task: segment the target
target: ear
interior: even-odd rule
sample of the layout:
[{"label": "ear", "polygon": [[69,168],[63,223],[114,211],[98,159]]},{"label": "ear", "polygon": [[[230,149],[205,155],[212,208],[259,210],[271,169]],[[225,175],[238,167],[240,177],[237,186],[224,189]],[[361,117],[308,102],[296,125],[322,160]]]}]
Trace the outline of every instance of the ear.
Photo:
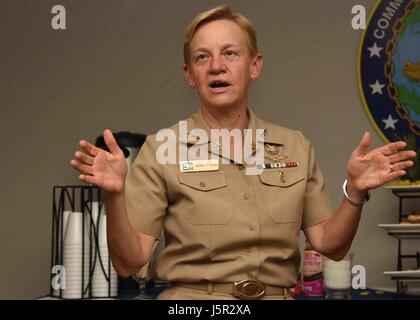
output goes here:
[{"label": "ear", "polygon": [[188,65],[186,64],[183,65],[183,70],[186,81],[189,86],[193,89],[195,89],[195,82],[192,75],[191,71]]},{"label": "ear", "polygon": [[252,60],[250,66],[250,77],[253,81],[254,80],[258,79],[259,76],[263,65],[263,57],[262,53],[258,53]]}]

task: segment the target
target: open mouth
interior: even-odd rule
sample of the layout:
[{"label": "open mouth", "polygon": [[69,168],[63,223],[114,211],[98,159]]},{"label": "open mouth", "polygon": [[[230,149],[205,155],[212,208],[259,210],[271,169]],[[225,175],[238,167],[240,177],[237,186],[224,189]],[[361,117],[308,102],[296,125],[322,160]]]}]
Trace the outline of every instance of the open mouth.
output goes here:
[{"label": "open mouth", "polygon": [[213,89],[225,88],[230,86],[231,84],[226,81],[220,80],[215,80],[210,83],[210,87]]}]

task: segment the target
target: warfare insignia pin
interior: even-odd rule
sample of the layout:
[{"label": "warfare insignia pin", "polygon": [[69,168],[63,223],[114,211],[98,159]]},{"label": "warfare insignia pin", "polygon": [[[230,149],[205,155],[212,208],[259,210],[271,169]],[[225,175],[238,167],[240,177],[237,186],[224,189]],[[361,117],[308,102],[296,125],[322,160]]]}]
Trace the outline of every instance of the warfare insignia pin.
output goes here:
[{"label": "warfare insignia pin", "polygon": [[271,144],[266,143],[264,146],[265,149],[267,153],[274,156],[278,154],[280,150],[280,149],[279,145]]}]

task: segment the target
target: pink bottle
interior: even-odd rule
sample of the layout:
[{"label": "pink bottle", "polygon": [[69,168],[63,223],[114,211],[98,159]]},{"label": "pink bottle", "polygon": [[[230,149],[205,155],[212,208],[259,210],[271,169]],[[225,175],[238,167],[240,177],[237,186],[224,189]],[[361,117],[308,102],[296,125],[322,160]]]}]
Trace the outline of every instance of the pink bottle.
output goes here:
[{"label": "pink bottle", "polygon": [[303,268],[303,289],[304,295],[309,296],[324,296],[325,294],[323,281],[322,262],[322,255],[313,249],[308,241],[306,239],[306,247],[304,251]]}]

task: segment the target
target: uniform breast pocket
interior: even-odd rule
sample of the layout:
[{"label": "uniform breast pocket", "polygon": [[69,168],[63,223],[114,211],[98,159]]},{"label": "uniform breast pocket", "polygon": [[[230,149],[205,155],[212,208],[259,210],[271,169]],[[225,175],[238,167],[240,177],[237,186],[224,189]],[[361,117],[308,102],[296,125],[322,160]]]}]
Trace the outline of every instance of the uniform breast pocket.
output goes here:
[{"label": "uniform breast pocket", "polygon": [[264,170],[260,176],[261,181],[263,185],[263,191],[265,202],[268,208],[268,214],[274,223],[289,223],[301,221],[303,206],[303,202],[306,186],[304,173],[296,171],[296,172],[285,170],[281,173],[276,170]]},{"label": "uniform breast pocket", "polygon": [[192,225],[227,225],[232,218],[232,205],[229,198],[228,187],[224,173],[219,172],[187,173],[178,173],[178,177],[185,202],[186,216]]}]

